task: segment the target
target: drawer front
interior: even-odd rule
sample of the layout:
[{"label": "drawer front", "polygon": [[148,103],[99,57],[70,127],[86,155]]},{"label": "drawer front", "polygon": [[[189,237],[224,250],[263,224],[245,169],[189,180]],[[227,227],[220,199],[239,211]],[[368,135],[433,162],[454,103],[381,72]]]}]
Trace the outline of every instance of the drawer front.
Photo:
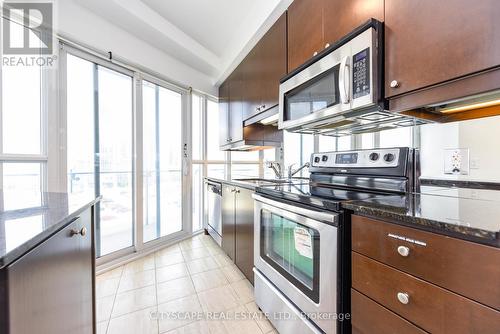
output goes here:
[{"label": "drawer front", "polygon": [[352,287],[406,319],[425,330],[434,333],[451,333],[455,334],[462,333],[497,333],[500,326],[500,312],[407,274],[352,251]]},{"label": "drawer front", "polygon": [[353,289],[351,289],[351,312],[352,334],[399,334],[403,333],[408,334],[425,334],[426,332],[419,328],[367,297]]},{"label": "drawer front", "polygon": [[[500,249],[495,248],[420,230],[359,216],[352,216],[352,250],[408,273],[494,308],[500,311]],[[406,250],[408,254],[404,256]]]}]

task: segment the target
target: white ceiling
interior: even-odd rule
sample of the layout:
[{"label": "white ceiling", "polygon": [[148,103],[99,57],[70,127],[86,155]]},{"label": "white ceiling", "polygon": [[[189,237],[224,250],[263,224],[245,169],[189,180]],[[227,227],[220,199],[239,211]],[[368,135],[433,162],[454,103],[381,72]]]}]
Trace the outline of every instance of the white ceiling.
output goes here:
[{"label": "white ceiling", "polygon": [[76,0],[79,4],[107,20],[193,68],[211,77],[214,84],[218,84],[230,73],[274,22],[286,9],[293,0],[132,0]]}]

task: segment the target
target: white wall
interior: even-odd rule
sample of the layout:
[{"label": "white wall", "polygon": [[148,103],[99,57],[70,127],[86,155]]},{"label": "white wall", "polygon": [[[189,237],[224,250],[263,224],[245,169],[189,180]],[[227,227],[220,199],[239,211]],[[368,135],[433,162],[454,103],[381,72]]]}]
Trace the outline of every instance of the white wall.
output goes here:
[{"label": "white wall", "polygon": [[[492,117],[446,124],[434,124],[421,126],[421,156],[422,176],[424,177],[459,180],[470,180],[481,181],[500,182],[500,116]],[[475,161],[475,168],[472,164],[468,175],[450,175],[444,174],[444,149],[469,148],[470,161]]]},{"label": "white wall", "polygon": [[140,39],[101,18],[79,5],[73,0],[56,0],[57,6],[57,30],[63,36],[100,50],[113,52],[113,54],[133,64],[137,64],[158,73],[174,82],[193,88],[211,95],[217,96],[217,88],[213,85],[210,77],[186,65],[151,45],[146,41]]}]

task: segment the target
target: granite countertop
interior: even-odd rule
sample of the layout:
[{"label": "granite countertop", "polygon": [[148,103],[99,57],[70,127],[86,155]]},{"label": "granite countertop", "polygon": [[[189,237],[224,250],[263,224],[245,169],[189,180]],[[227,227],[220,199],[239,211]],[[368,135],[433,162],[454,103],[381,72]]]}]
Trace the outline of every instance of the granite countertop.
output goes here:
[{"label": "granite countertop", "polygon": [[9,192],[0,190],[0,268],[5,267],[22,256],[65,226],[84,211],[99,200],[95,195],[89,193],[85,194],[77,194],[37,192]]},{"label": "granite countertop", "polygon": [[422,229],[500,248],[500,191],[492,190],[436,187],[422,187],[421,192],[402,195],[381,196],[363,200],[344,202],[342,207],[353,211],[358,214],[383,219],[408,226]]}]

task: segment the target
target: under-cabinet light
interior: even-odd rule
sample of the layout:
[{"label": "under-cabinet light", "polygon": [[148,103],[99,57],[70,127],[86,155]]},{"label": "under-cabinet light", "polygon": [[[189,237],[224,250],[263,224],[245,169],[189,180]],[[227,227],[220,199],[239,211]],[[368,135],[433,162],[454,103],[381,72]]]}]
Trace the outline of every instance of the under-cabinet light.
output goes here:
[{"label": "under-cabinet light", "polygon": [[496,99],[498,100],[494,100],[483,102],[470,104],[458,107],[446,108],[439,110],[442,113],[455,113],[475,109],[489,107],[493,106],[500,105],[500,99]]}]

